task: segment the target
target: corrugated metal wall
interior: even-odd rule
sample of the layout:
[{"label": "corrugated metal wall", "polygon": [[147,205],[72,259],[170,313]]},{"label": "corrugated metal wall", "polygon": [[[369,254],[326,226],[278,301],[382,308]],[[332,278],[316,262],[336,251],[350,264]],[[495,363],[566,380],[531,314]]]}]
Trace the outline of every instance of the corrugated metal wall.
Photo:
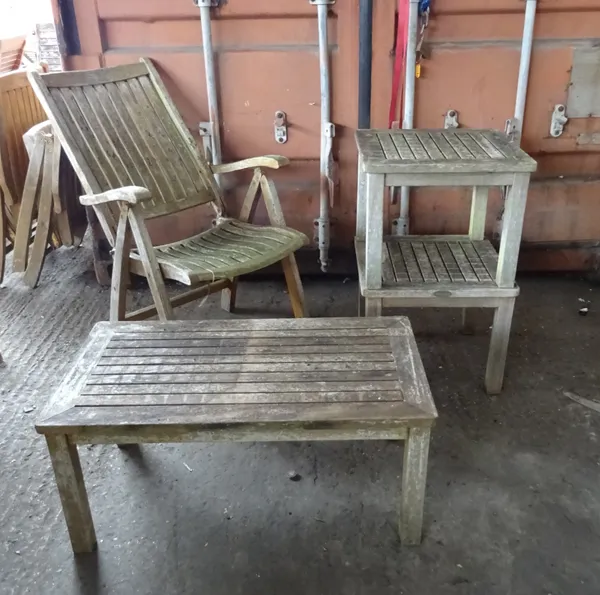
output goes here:
[{"label": "corrugated metal wall", "polygon": [[[316,9],[306,0],[230,0],[214,13],[214,40],[217,47],[225,156],[230,159],[279,152],[293,159],[293,165],[276,176],[288,223],[311,234],[318,209],[319,103]],[[568,242],[600,239],[599,170],[600,125],[597,117],[571,118],[562,137],[555,139],[548,134],[554,104],[567,104],[572,68],[582,50],[600,43],[600,0],[540,0],[522,146],[539,161],[539,171],[530,193],[523,240],[559,247]],[[525,1],[519,0],[432,0],[433,13],[426,41],[431,51],[417,83],[416,126],[440,128],[447,109],[458,110],[461,126],[504,128],[505,120],[513,115]],[[66,59],[69,68],[92,68],[130,62],[143,55],[155,58],[190,128],[196,132],[199,121],[208,119],[198,10],[191,0],[72,0],[79,36],[70,35],[73,54]],[[339,185],[333,212],[333,245],[350,248],[353,236],[356,162],[353,134],[357,119],[358,0],[339,0],[332,8],[330,26],[333,92],[333,120],[337,127],[334,152],[339,165]],[[411,231],[419,233],[455,233],[467,228],[469,199],[465,192],[422,189],[415,192],[411,207]],[[372,126],[387,126],[393,60],[395,0],[375,0]],[[537,268],[583,268],[588,254],[574,249],[536,252],[528,264]],[[161,224],[152,231],[158,241],[197,229],[199,220],[185,216]],[[274,141],[273,122],[276,110],[286,111],[290,125],[288,142],[281,146]],[[487,227],[492,232],[501,206],[498,194],[491,205]],[[397,205],[388,205],[388,221],[398,215]],[[239,192],[232,188],[233,202]]]}]

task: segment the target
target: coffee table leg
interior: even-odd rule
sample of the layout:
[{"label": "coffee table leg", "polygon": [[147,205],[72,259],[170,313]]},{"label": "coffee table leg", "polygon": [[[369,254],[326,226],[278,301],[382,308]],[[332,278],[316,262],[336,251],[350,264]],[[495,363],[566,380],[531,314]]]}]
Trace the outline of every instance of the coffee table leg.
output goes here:
[{"label": "coffee table leg", "polygon": [[430,428],[417,427],[409,429],[405,445],[402,481],[402,498],[400,516],[400,535],[403,545],[417,545],[421,543],[423,515],[430,436]]},{"label": "coffee table leg", "polygon": [[79,458],[76,446],[70,442],[67,436],[61,435],[47,435],[46,438],[64,513],[74,553],[88,553],[96,550],[96,537]]}]

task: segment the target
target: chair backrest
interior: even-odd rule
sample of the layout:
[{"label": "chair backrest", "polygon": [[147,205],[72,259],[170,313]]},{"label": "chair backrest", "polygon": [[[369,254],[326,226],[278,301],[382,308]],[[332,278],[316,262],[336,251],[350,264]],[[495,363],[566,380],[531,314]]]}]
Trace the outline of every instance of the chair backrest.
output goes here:
[{"label": "chair backrest", "polygon": [[18,36],[20,37],[8,38],[4,38],[0,39],[0,73],[5,73],[16,70],[20,67],[26,41],[25,36]]},{"label": "chair backrest", "polygon": [[[64,149],[80,179],[86,193],[94,194],[125,186],[142,186],[151,191],[152,198],[141,205],[145,217],[150,218],[169,214],[212,201],[216,202],[222,207],[218,187],[209,166],[167,92],[151,60],[142,58],[139,63],[96,70],[45,74],[29,73],[30,81],[49,117]],[[116,224],[114,210],[97,208],[98,215],[109,240],[113,240]]]},{"label": "chair backrest", "polygon": [[4,192],[7,206],[20,202],[29,160],[23,141],[23,135],[33,126],[47,119],[44,111],[28,81],[26,71],[22,70],[0,75],[0,188]]}]

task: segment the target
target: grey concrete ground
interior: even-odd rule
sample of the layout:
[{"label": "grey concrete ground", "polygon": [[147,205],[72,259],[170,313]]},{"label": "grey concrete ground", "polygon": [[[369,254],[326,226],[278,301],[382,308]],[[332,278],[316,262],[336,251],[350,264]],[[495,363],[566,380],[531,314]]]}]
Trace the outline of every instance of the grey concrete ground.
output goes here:
[{"label": "grey concrete ground", "polygon": [[[108,593],[113,594],[292,595],[297,594],[392,595],[406,594],[568,595],[600,594],[600,473],[598,451],[600,415],[566,399],[564,390],[586,397],[599,396],[600,312],[599,290],[580,280],[563,278],[522,278],[504,394],[489,399],[481,389],[487,348],[489,316],[482,312],[479,333],[472,338],[459,334],[458,311],[411,311],[411,316],[440,416],[433,435],[426,506],[424,543],[418,548],[401,548],[395,529],[403,446],[395,443],[238,444],[151,446],[126,454],[113,447],[83,447],[82,456],[99,542],[99,554],[73,559],[43,440],[32,429],[37,412],[65,373],[94,322],[107,318],[108,292],[95,286],[87,251],[62,251],[49,257],[39,288],[29,292],[13,274],[0,289],[0,347],[7,364],[0,372],[0,594]],[[308,281],[305,290],[315,316],[355,315],[356,282],[339,280]],[[289,306],[281,282],[244,282],[240,292],[241,316],[289,316]],[[201,308],[193,304],[180,312],[184,318],[225,317],[213,298]],[[592,301],[590,316],[579,317],[580,298]],[[287,479],[291,469],[303,476],[298,483]]]}]

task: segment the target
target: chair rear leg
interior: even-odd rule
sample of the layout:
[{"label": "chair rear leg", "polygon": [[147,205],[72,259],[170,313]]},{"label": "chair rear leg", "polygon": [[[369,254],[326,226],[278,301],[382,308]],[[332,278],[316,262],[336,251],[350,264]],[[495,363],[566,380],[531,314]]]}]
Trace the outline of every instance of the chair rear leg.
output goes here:
[{"label": "chair rear leg", "polygon": [[309,317],[309,314],[304,295],[303,288],[294,254],[282,259],[282,264],[293,312],[296,318]]},{"label": "chair rear leg", "polygon": [[226,311],[231,313],[234,312],[237,294],[237,285],[238,281],[237,278],[231,281],[231,285],[221,291],[221,308]]}]

